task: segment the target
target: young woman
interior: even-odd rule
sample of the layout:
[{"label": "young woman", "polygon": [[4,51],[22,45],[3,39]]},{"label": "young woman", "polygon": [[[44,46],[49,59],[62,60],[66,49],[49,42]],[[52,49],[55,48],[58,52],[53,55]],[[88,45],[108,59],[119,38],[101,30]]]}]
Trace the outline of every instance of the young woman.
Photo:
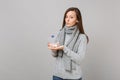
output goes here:
[{"label": "young woman", "polygon": [[52,55],[52,56],[56,58],[55,61],[56,59],[55,65],[53,77],[53,80],[82,80],[82,74],[80,66],[80,64],[85,55],[87,43],[88,43],[88,36],[85,34],[82,23],[82,19],[81,14],[79,9],[75,7],[70,7],[72,8],[68,8],[65,13],[64,16],[62,28],[59,32],[55,41],[56,43],[57,44],[48,43],[48,48],[53,52]]}]

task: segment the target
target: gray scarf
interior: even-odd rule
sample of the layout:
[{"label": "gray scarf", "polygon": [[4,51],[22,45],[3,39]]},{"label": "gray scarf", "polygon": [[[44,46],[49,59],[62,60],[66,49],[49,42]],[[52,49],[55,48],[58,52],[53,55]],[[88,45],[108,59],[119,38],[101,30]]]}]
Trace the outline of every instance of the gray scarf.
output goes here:
[{"label": "gray scarf", "polygon": [[[65,46],[68,47],[68,48],[76,53],[77,53],[80,41],[79,38],[80,33],[78,28],[76,27],[78,26],[69,27],[69,28],[65,26],[65,27],[61,29],[60,34],[59,32],[57,39],[57,43],[58,41],[60,45],[64,45],[65,38],[65,34],[72,34],[71,37],[68,41]],[[76,62],[73,61],[66,55],[63,56],[63,54],[65,54],[63,50],[60,50],[56,53],[58,53],[58,57],[59,57],[63,58],[65,67],[65,71],[66,70],[70,72],[74,69],[75,69],[74,63]]]}]

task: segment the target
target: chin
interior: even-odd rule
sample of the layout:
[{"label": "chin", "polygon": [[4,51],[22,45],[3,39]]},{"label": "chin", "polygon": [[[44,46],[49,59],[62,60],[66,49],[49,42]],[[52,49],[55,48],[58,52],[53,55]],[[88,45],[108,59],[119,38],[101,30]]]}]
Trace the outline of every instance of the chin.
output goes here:
[{"label": "chin", "polygon": [[75,25],[77,24],[73,24],[69,25],[71,24],[66,24],[67,27],[71,27]]},{"label": "chin", "polygon": [[71,27],[75,25],[66,25],[67,27]]}]

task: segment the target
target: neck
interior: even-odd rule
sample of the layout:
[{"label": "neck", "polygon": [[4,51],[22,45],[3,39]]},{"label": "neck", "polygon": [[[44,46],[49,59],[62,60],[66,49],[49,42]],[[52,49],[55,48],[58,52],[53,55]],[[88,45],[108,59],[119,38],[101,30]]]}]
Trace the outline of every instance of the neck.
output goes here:
[{"label": "neck", "polygon": [[72,34],[72,32],[78,27],[76,25],[74,26],[69,27],[65,26],[65,30],[66,34]]}]

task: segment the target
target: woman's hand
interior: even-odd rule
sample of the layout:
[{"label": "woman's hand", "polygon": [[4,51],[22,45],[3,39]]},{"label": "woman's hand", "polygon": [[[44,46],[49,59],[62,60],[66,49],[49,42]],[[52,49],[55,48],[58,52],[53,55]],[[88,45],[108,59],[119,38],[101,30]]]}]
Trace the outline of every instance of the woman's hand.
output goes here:
[{"label": "woman's hand", "polygon": [[62,45],[61,47],[59,43],[51,44],[53,43],[48,43],[48,49],[53,50],[51,51],[63,50],[64,46]]}]

